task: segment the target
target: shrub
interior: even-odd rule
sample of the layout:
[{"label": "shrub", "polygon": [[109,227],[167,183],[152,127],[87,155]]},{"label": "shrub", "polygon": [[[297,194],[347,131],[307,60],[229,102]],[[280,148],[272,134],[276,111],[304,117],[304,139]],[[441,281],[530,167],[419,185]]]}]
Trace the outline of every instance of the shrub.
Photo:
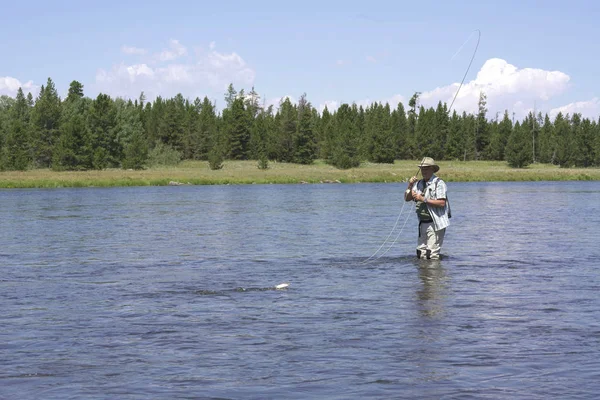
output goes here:
[{"label": "shrub", "polygon": [[171,146],[163,143],[159,141],[153,149],[149,151],[148,156],[147,165],[151,167],[162,166],[173,166],[178,165],[182,158],[182,154]]},{"label": "shrub", "polygon": [[223,166],[223,158],[222,154],[218,151],[213,150],[209,153],[208,158],[209,168],[212,170],[218,170],[222,168]]}]

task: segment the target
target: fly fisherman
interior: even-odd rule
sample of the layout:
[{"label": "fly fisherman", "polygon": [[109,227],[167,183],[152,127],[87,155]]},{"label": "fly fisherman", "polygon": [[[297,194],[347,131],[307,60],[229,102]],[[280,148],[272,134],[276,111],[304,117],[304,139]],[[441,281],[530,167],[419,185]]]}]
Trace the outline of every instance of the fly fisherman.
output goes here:
[{"label": "fly fisherman", "polygon": [[450,212],[449,203],[447,200],[447,187],[445,182],[434,174],[439,171],[439,167],[431,157],[424,157],[420,164],[418,165],[423,178],[419,180],[416,176],[411,177],[404,195],[405,201],[415,201],[416,205],[416,211],[419,221],[419,231],[417,247],[416,249],[417,257],[424,259],[439,259],[441,247],[443,243],[446,229],[449,225]]}]

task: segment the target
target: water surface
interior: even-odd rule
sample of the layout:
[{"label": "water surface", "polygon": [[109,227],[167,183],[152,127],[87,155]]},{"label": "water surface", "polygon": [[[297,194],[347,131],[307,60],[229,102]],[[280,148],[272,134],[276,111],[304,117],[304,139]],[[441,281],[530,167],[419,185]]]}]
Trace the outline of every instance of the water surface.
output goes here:
[{"label": "water surface", "polygon": [[[440,261],[418,261],[413,257],[417,231],[414,210],[401,202],[404,184],[272,185],[66,189],[0,191],[0,381],[0,398],[17,399],[115,398],[126,399],[169,398],[386,398],[488,398],[499,399],[596,398],[600,390],[600,325],[599,232],[600,182],[449,183],[453,214]],[[274,290],[275,284],[290,282],[286,290]]]}]

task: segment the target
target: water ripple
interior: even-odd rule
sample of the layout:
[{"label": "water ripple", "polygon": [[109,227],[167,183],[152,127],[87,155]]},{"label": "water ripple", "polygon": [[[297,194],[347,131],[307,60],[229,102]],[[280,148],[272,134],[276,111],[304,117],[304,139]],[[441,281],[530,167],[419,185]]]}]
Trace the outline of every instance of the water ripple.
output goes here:
[{"label": "water ripple", "polygon": [[[91,398],[145,399],[150,398],[317,398],[338,399],[361,398],[528,399],[565,398],[595,399],[600,391],[600,364],[596,356],[600,343],[600,287],[597,215],[584,214],[587,208],[600,204],[600,184],[595,182],[451,183],[454,216],[447,234],[442,261],[421,261],[414,259],[415,223],[412,217],[393,248],[381,258],[367,259],[387,237],[400,209],[401,187],[388,184],[338,185],[264,185],[156,188],[21,190],[0,192],[0,232],[2,275],[0,279],[0,398],[38,399]],[[543,196],[546,205],[534,215],[528,205]],[[291,284],[284,290],[275,289],[283,281]]]}]

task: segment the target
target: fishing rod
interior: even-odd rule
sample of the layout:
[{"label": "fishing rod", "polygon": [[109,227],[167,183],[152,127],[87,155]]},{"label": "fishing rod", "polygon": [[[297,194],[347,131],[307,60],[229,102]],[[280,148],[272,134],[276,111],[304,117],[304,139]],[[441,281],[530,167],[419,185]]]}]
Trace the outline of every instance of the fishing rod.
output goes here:
[{"label": "fishing rod", "polygon": [[[460,52],[467,42],[471,39],[472,35],[476,32],[478,33],[478,37],[476,45],[473,53],[467,68],[460,83],[447,112],[447,115],[449,115],[451,111],[457,97],[463,85],[467,75],[470,69],[479,46],[481,36],[481,32],[479,29],[475,29],[467,39],[461,46],[457,52],[452,56],[451,60]],[[419,168],[414,176],[418,176],[422,166],[422,162],[418,168]]]},{"label": "fishing rod", "polygon": [[[452,56],[451,60],[453,60],[471,38],[476,31],[478,34],[477,42],[469,63],[448,110],[446,115],[449,115],[467,76],[477,52],[481,37],[481,32],[479,29],[475,29],[469,36],[456,53]],[[403,225],[393,241],[384,252],[376,257],[377,253],[382,249],[389,239],[397,226],[407,201],[403,201],[403,205],[392,229],[380,247],[370,256],[361,263],[364,264],[379,259],[389,251],[396,243],[408,219],[408,215]],[[418,167],[417,171],[413,177],[417,177],[423,165],[423,159]],[[418,180],[410,185],[412,187]],[[412,176],[409,181],[412,179]]]}]

